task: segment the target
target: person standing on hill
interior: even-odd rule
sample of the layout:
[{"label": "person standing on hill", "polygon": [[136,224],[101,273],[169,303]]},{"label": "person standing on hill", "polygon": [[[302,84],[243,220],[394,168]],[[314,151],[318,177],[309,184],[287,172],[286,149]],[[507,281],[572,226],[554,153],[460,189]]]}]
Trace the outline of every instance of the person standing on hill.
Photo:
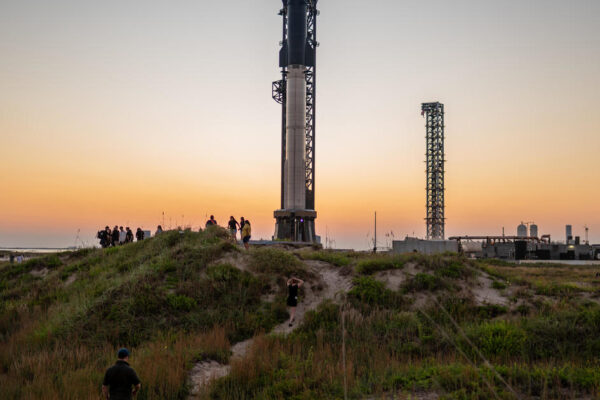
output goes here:
[{"label": "person standing on hill", "polygon": [[136,239],[137,241],[141,241],[144,240],[144,232],[138,227],[136,231]]},{"label": "person standing on hill", "polygon": [[217,225],[217,221],[215,219],[213,215],[211,215],[209,220],[206,222],[205,227],[207,228],[211,226],[215,226]]},{"label": "person standing on hill", "polygon": [[102,387],[103,396],[108,400],[129,400],[133,398],[141,388],[141,383],[134,369],[130,367],[128,362],[130,353],[126,348],[123,348],[118,351],[118,359],[116,363],[106,371],[103,382]]},{"label": "person standing on hill", "polygon": [[120,235],[118,227],[116,224],[112,232],[112,241],[111,245],[113,246],[117,246],[119,243]]},{"label": "person standing on hill", "polygon": [[245,219],[241,234],[243,243],[247,251],[249,248],[249,241],[251,237],[251,228],[250,221],[246,220]]},{"label": "person standing on hill", "polygon": [[126,234],[125,243],[132,243],[133,241],[134,236],[132,231],[128,226],[126,229]]},{"label": "person standing on hill", "polygon": [[119,245],[121,245],[125,243],[126,241],[126,232],[123,228],[123,226],[122,225],[119,229]]},{"label": "person standing on hill", "polygon": [[233,216],[230,216],[230,219],[228,223],[228,227],[231,235],[235,243],[236,240],[237,230],[237,228],[240,226]]},{"label": "person standing on hill", "polygon": [[155,235],[156,236],[163,232],[162,226],[160,225],[158,225],[156,230]]},{"label": "person standing on hill", "polygon": [[298,289],[303,285],[304,281],[298,278],[290,277],[287,282],[288,294],[287,305],[290,309],[290,316],[289,327],[292,326],[295,319],[296,308],[298,303]]}]

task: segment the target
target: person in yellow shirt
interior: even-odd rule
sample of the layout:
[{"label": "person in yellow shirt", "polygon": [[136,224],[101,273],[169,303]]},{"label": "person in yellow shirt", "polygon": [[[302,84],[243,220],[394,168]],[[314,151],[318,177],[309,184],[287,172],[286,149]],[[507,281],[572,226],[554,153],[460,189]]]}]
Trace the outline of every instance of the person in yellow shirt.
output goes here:
[{"label": "person in yellow shirt", "polygon": [[247,220],[246,219],[242,229],[242,239],[245,247],[247,251],[249,248],[249,241],[251,237],[251,228],[250,221]]}]

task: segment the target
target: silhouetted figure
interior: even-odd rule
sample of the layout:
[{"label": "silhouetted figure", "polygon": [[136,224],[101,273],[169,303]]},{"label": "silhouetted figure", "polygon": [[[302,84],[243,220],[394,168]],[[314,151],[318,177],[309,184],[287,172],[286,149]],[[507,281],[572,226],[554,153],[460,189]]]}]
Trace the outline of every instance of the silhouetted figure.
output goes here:
[{"label": "silhouetted figure", "polygon": [[127,349],[123,348],[118,351],[118,359],[116,363],[106,371],[102,386],[102,391],[105,398],[115,400],[128,400],[137,394],[141,387],[141,383],[136,373],[133,368],[131,368],[128,362],[130,353]]},{"label": "silhouetted figure", "polygon": [[134,236],[132,230],[128,227],[126,227],[126,230],[125,243],[132,243],[134,238]]},{"label": "silhouetted figure", "polygon": [[238,227],[240,226],[233,216],[230,216],[230,221],[229,219],[228,225],[229,231],[234,241],[236,240],[237,232]]},{"label": "silhouetted figure", "polygon": [[207,228],[211,226],[215,226],[217,225],[217,221],[215,220],[213,215],[211,215],[209,220],[206,222],[205,227]]},{"label": "silhouetted figure", "polygon": [[136,231],[136,239],[137,241],[141,241],[144,240],[144,232],[138,227]]},{"label": "silhouetted figure", "polygon": [[110,229],[107,225],[104,230],[102,230],[98,231],[97,236],[97,237],[100,241],[100,245],[103,249],[110,246],[111,238],[111,231]]},{"label": "silhouetted figure", "polygon": [[118,245],[119,243],[120,234],[119,230],[117,226],[115,226],[112,232],[112,240],[111,245],[114,246]]},{"label": "silhouetted figure", "polygon": [[298,278],[290,277],[287,282],[288,292],[287,305],[290,309],[290,315],[289,326],[291,327],[295,319],[296,308],[298,303],[298,289],[303,285],[304,281]]},{"label": "silhouetted figure", "polygon": [[163,232],[162,226],[160,225],[158,225],[156,230],[155,235],[156,236]]}]

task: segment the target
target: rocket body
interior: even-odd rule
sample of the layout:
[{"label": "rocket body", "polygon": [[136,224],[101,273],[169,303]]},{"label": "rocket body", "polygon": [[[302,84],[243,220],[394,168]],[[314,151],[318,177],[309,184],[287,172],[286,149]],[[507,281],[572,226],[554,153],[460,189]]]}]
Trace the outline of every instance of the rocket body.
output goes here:
[{"label": "rocket body", "polygon": [[289,66],[288,73],[287,88],[286,111],[286,142],[285,181],[284,200],[286,209],[304,209],[306,206],[306,187],[305,183],[306,159],[306,90],[305,67],[300,65]]},{"label": "rocket body", "polygon": [[306,69],[307,27],[307,6],[305,0],[288,0],[288,18],[287,63],[288,69],[286,95],[286,149],[285,172],[284,207],[289,210],[300,210],[306,208],[306,80],[305,73]]}]

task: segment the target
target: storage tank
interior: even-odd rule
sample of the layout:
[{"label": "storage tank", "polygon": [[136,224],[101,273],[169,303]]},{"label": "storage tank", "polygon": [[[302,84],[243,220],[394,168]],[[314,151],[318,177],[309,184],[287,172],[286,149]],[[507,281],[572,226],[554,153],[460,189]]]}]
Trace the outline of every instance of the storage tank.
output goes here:
[{"label": "storage tank", "polygon": [[530,237],[538,237],[538,226],[536,224],[532,224],[530,227]]},{"label": "storage tank", "polygon": [[572,226],[570,225],[566,225],[566,241],[567,243],[573,239],[572,232]]},{"label": "storage tank", "polygon": [[517,227],[517,236],[520,237],[527,237],[527,226],[522,223]]}]

